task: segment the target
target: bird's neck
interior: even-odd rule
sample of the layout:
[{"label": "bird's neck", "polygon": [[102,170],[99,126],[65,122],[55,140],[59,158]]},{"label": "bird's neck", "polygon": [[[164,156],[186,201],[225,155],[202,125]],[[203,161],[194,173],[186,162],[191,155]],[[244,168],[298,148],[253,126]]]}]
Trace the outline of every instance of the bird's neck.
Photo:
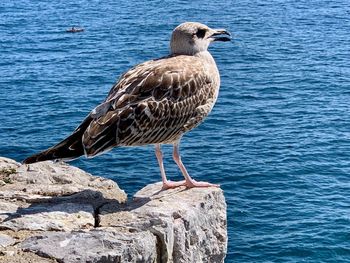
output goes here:
[{"label": "bird's neck", "polygon": [[210,51],[200,51],[202,52],[197,52],[194,56],[201,58],[201,59],[205,60],[205,62],[215,66],[216,68],[216,64],[214,59],[210,53],[208,52]]},{"label": "bird's neck", "polygon": [[208,72],[215,72],[215,80],[219,85],[220,83],[220,78],[218,69],[215,61],[211,54],[210,55],[209,51],[202,51],[197,53],[193,56],[195,56],[203,60],[204,61],[203,65],[207,68]]}]

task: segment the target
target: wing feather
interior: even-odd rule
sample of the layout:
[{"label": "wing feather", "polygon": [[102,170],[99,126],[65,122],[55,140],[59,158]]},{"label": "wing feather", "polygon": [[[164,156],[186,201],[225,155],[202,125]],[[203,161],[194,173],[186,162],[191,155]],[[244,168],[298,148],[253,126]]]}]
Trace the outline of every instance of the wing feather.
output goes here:
[{"label": "wing feather", "polygon": [[202,111],[199,117],[197,108],[207,104],[208,100],[213,96],[213,81],[200,60],[192,56],[178,56],[145,62],[136,66],[121,76],[117,83],[113,86],[104,103],[97,107],[91,114],[94,118],[82,137],[86,155],[93,156],[113,147],[121,145],[127,146],[154,143],[168,143],[179,137],[183,132],[196,126],[207,113]]}]

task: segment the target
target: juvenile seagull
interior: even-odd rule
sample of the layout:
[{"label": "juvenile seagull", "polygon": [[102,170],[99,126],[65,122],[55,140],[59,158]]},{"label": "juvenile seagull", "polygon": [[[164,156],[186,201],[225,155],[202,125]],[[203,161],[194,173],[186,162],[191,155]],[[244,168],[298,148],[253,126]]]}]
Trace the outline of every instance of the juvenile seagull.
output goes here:
[{"label": "juvenile seagull", "polygon": [[[179,145],[182,135],[196,127],[205,119],[212,109],[217,99],[220,83],[220,76],[215,61],[207,49],[210,43],[217,41],[229,41],[230,33],[224,29],[212,29],[203,24],[192,22],[186,22],[176,27],[172,33],[170,44],[170,56],[145,62],[132,68],[121,76],[117,83],[113,86],[104,102],[91,111],[85,119],[68,138],[48,149],[25,159],[25,164],[48,160],[71,160],[83,155],[87,157],[92,157],[119,146],[135,146],[155,144],[155,152],[159,165],[164,189],[172,188],[180,186],[193,187],[204,187],[219,186],[206,182],[198,182],[191,178],[181,160],[179,150]],[[173,182],[166,179],[161,148],[161,144],[173,144],[173,158],[186,180],[179,182]]]}]

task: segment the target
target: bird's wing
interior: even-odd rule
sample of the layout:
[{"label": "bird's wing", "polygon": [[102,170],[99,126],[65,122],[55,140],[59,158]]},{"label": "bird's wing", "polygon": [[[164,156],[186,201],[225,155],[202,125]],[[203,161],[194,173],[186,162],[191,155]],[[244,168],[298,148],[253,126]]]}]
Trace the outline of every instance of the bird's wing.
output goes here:
[{"label": "bird's wing", "polygon": [[94,119],[86,130],[83,137],[83,144],[87,156],[93,156],[121,144],[127,146],[169,142],[181,133],[196,126],[206,116],[207,112],[201,110],[208,102],[212,88],[212,79],[207,73],[201,61],[194,57],[186,56],[180,56],[146,62],[133,68],[121,76],[117,84],[113,86],[104,103],[95,108],[91,114]]}]

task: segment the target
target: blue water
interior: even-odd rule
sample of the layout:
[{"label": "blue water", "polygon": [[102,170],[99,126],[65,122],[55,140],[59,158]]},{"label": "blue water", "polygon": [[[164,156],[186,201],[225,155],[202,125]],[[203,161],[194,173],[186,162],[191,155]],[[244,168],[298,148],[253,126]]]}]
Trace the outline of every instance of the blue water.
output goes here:
[{"label": "blue water", "polygon": [[[171,30],[183,21],[200,21],[210,26],[228,28],[233,34],[233,43],[217,43],[210,48],[221,72],[222,84],[218,101],[212,113],[205,123],[184,137],[182,144],[182,157],[191,175],[195,178],[221,184],[227,200],[229,244],[226,262],[350,262],[350,4],[347,0],[331,1],[256,1],[244,0],[216,2],[212,1],[142,1],[137,3],[126,1],[17,1],[3,0],[0,6],[0,155],[20,160],[33,153],[55,144],[71,132],[92,108],[102,101],[118,76],[136,63],[166,55]],[[152,147],[120,148],[91,160],[77,160],[72,163],[94,174],[111,178],[131,195],[146,184],[161,180]],[[166,147],[166,169],[171,179],[182,179],[171,158],[171,147]],[[72,25],[85,27],[85,33],[69,34],[64,31]]]}]

